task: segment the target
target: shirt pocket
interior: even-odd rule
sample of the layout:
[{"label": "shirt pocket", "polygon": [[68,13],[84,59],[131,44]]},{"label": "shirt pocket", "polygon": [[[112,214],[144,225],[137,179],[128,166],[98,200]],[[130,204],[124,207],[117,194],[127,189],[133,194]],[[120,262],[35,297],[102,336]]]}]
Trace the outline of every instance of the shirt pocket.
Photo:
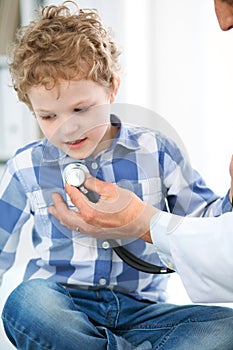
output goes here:
[{"label": "shirt pocket", "polygon": [[37,189],[33,191],[28,195],[30,201],[32,214],[34,215],[34,228],[40,236],[45,236],[50,237],[52,230],[52,224],[60,228],[61,225],[57,219],[50,214],[48,210],[49,206],[53,205],[52,194],[56,192],[56,193],[60,193],[65,201],[69,208],[74,210],[75,208],[73,204],[67,195],[66,195],[64,190],[60,189],[55,190],[51,191],[52,190],[45,190]]}]

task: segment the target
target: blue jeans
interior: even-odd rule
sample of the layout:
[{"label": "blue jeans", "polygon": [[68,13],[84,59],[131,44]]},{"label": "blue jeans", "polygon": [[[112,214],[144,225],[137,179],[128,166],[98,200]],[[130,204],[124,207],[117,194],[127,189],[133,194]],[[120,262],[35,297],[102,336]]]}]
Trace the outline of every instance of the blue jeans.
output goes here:
[{"label": "blue jeans", "polygon": [[233,310],[225,307],[192,305],[180,306],[163,303],[154,303],[147,301],[139,301],[129,296],[106,289],[95,290],[75,289],[68,289],[54,282],[40,279],[36,279],[21,283],[11,294],[5,304],[2,316],[6,334],[14,346],[18,349],[91,350],[117,350],[147,350],[151,349],[170,350],[185,350],[189,349],[202,350],[233,350]]}]

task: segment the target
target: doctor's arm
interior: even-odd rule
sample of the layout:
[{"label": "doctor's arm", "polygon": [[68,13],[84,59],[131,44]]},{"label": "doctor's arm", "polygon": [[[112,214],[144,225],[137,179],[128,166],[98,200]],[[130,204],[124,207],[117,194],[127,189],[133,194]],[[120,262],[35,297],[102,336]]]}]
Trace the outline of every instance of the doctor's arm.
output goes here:
[{"label": "doctor's arm", "polygon": [[[110,183],[106,183],[94,178],[90,177],[85,180],[85,185],[88,189],[98,193],[101,197],[97,203],[92,203],[77,189],[66,184],[66,190],[72,201],[79,211],[69,210],[65,203],[59,194],[53,194],[54,206],[50,207],[50,213],[54,215],[59,221],[69,228],[73,230],[78,227],[80,231],[98,237],[102,236],[102,239],[109,232],[112,236],[109,238],[118,238],[139,237],[149,243],[152,243],[153,240],[159,241],[159,236],[156,240],[156,235],[160,230],[157,222],[157,230],[155,223],[159,215],[170,220],[169,214],[164,213],[144,202],[133,193],[114,184]],[[232,203],[233,191],[233,155],[229,167],[231,178],[231,187],[229,193],[229,198]],[[182,221],[183,217],[178,220]],[[170,252],[168,247],[167,252]]]}]

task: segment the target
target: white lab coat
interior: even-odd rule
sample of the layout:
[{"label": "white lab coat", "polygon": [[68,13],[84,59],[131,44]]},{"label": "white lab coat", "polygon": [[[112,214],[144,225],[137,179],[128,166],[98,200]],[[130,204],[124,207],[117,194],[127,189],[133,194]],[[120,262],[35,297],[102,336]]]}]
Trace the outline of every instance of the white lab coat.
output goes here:
[{"label": "white lab coat", "polygon": [[224,302],[233,302],[233,213],[232,212],[216,217],[195,218],[189,217],[180,217],[166,213],[156,214],[151,221],[151,232],[152,240],[158,251],[160,258],[168,267],[173,268],[178,272],[180,276],[188,294],[193,302],[209,302],[213,303]]}]

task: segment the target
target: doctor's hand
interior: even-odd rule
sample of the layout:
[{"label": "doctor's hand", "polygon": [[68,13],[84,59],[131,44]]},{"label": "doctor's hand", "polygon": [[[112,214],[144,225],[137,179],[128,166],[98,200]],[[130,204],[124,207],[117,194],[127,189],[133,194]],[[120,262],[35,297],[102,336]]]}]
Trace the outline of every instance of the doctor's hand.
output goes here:
[{"label": "doctor's hand", "polygon": [[114,239],[140,238],[152,244],[150,233],[150,221],[153,215],[159,212],[159,210],[145,203],[131,191],[121,188],[114,184],[101,181],[92,177],[88,177],[84,184],[87,189],[98,193],[100,197],[99,201],[95,203],[90,202],[77,188],[66,184],[66,190],[72,202],[77,207],[78,212],[68,208],[60,195],[56,193],[53,196],[54,205],[49,208],[49,212],[55,216],[62,224],[73,230],[75,229],[82,233],[88,234],[97,238],[110,238]]}]

